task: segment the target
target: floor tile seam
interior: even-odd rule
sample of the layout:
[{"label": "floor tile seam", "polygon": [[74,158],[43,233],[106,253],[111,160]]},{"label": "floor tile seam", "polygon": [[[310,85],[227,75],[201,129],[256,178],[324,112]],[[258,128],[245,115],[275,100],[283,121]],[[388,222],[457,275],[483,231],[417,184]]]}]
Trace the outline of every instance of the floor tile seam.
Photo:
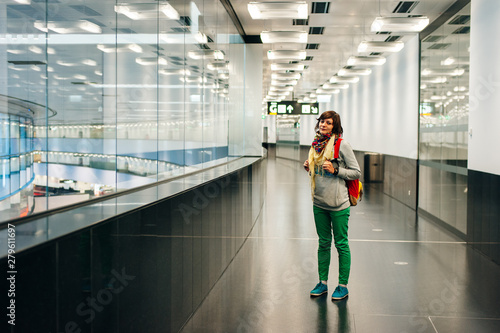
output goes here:
[{"label": "floor tile seam", "polygon": [[431,316],[428,316],[428,320],[429,320],[436,333],[439,333],[431,318]]},{"label": "floor tile seam", "polygon": [[[214,236],[192,235],[167,235],[145,234],[119,234],[114,235],[122,237],[124,236],[133,237],[146,237],[169,238],[201,238],[224,239],[246,239],[277,240],[298,240],[317,241],[319,238],[294,237],[290,237],[286,238],[282,237],[274,237],[268,236],[264,237],[260,236]],[[349,239],[350,242],[367,242],[390,243],[411,243],[434,244],[443,244],[466,245],[468,242],[460,241],[426,241],[404,240],[397,240],[367,239]],[[477,242],[474,244],[500,244],[500,242]]]},{"label": "floor tile seam", "polygon": [[491,320],[500,321],[500,317],[475,317],[453,316],[434,315],[424,314],[420,315],[410,314],[379,314],[363,313],[353,314],[356,316],[369,316],[390,317],[410,317],[427,318],[431,318],[456,319],[481,320]]}]

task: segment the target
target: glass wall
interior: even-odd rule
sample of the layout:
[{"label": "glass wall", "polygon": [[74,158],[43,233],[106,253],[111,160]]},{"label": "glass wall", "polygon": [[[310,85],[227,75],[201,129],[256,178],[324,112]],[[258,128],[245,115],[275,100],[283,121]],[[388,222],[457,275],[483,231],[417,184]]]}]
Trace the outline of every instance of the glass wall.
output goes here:
[{"label": "glass wall", "polygon": [[470,35],[470,5],[467,5],[441,26],[421,41],[421,70],[420,125],[419,157],[420,161],[419,176],[419,207],[440,219],[462,233],[466,235],[467,201],[467,162],[469,99],[469,57]]},{"label": "glass wall", "polygon": [[192,1],[183,0],[146,2],[137,0],[123,2],[91,0],[87,1],[69,0],[64,2],[7,0],[0,3],[0,56],[4,64],[0,72],[0,96],[0,162],[2,187],[0,191],[0,222],[33,213],[170,178],[234,159],[243,154],[241,150],[229,153],[229,146],[243,146],[243,137],[230,135],[229,131],[244,124],[243,88],[243,66],[231,74],[232,64],[243,64],[242,40],[223,6],[218,0]]}]

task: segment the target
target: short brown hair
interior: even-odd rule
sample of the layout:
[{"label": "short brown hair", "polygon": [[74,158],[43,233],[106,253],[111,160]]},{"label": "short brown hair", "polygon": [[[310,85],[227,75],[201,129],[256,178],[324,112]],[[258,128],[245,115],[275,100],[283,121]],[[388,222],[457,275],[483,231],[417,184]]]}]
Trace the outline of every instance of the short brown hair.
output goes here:
[{"label": "short brown hair", "polygon": [[315,128],[316,133],[319,129],[319,124],[321,120],[328,119],[332,119],[333,124],[333,128],[332,133],[336,135],[341,136],[343,133],[343,129],[341,125],[341,120],[339,114],[334,111],[324,111],[317,120],[317,122]]}]

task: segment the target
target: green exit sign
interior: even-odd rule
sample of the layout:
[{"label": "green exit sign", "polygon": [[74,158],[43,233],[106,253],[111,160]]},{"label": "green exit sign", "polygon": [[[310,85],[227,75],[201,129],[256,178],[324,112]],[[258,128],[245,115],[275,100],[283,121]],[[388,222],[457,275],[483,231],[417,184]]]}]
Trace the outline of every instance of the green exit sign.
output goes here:
[{"label": "green exit sign", "polygon": [[282,101],[280,102],[268,102],[268,114],[277,115],[281,114],[310,115],[319,115],[319,107],[318,103],[299,103],[295,101]]}]

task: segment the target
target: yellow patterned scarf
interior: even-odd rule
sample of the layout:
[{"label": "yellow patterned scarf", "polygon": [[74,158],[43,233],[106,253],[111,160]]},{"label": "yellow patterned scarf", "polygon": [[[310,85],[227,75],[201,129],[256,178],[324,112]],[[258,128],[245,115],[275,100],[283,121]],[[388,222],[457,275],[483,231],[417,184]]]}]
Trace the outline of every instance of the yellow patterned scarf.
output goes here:
[{"label": "yellow patterned scarf", "polygon": [[336,140],[337,136],[333,134],[332,136],[324,149],[319,153],[312,147],[310,148],[308,160],[309,164],[309,172],[311,179],[311,193],[314,198],[315,182],[315,177],[316,173],[315,171],[316,167],[322,167],[324,162],[333,158],[333,152],[334,144]]}]

